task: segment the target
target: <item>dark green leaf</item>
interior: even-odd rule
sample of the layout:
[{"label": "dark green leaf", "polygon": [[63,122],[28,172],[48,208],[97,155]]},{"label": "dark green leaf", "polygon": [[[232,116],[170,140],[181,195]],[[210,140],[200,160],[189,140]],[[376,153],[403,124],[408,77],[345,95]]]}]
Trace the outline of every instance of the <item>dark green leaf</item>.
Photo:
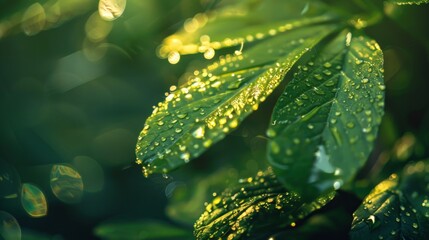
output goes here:
[{"label": "dark green leaf", "polygon": [[429,235],[429,165],[428,161],[422,161],[407,166],[400,177],[394,174],[387,179],[376,186],[372,191],[364,200],[361,206],[355,211],[351,231],[351,239],[428,239]]},{"label": "dark green leaf", "polygon": [[285,74],[290,70],[294,63],[327,35],[336,29],[337,25],[321,25],[301,29],[297,29],[267,40],[238,56],[228,56],[202,70],[196,70],[184,85],[169,94],[164,102],[160,103],[147,120],[144,128],[140,134],[136,149],[137,163],[144,164],[143,168],[145,175],[155,172],[166,172],[188,162],[202,153],[214,143],[222,139],[228,133],[234,129],[269,96],[282,80]]},{"label": "dark green leaf", "polygon": [[175,55],[186,54],[203,53],[206,58],[211,59],[213,51],[221,48],[235,46],[248,43],[278,35],[296,28],[310,25],[316,23],[331,21],[337,17],[334,14],[328,11],[325,5],[317,1],[312,1],[290,0],[286,1],[280,0],[260,0],[252,1],[240,1],[236,4],[231,4],[207,13],[199,13],[194,17],[185,21],[183,29],[165,39],[159,50],[159,55],[164,58]]},{"label": "dark green leaf", "polygon": [[429,0],[391,0],[387,1],[390,2],[394,3],[398,5],[418,5],[422,4],[429,3]]},{"label": "dark green leaf", "polygon": [[289,189],[297,192],[306,198],[313,199],[324,192],[339,188],[345,183],[351,180],[359,169],[365,162],[372,148],[383,113],[384,99],[383,68],[383,55],[377,43],[364,35],[354,34],[350,32],[344,32],[339,35],[306,63],[299,67],[293,79],[287,86],[284,93],[279,99],[274,109],[272,121],[267,134],[270,138],[268,150],[269,161],[280,181]]},{"label": "dark green leaf", "polygon": [[292,192],[287,191],[277,180],[270,169],[266,172],[259,172],[255,178],[242,179],[238,185],[232,189],[228,189],[218,196],[213,199],[213,201],[206,206],[206,210],[195,224],[195,229],[194,233],[198,239],[240,239],[250,236],[254,237],[259,236],[264,236],[270,233],[265,230],[275,231],[289,226],[293,227],[296,226],[296,221],[302,219],[312,212],[322,207],[334,197],[334,192],[325,195],[310,203],[306,203],[300,196]]},{"label": "dark green leaf", "polygon": [[116,239],[133,240],[140,240],[163,239],[183,239],[192,239],[192,234],[190,234],[188,230],[176,227],[166,223],[153,220],[136,220],[134,221],[128,221],[104,223],[96,227],[95,231],[95,235],[103,239],[107,239],[112,240]]}]

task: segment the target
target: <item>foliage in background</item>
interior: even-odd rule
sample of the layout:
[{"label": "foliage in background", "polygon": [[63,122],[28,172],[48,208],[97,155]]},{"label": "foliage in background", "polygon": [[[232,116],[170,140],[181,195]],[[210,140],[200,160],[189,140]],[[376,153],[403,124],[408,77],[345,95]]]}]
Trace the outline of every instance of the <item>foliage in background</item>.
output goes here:
[{"label": "foliage in background", "polygon": [[[427,1],[273,1],[168,1],[102,0],[97,3],[65,0],[0,2],[0,47],[2,67],[1,118],[0,193],[0,237],[6,239],[92,238],[96,236],[105,239],[192,239],[192,226],[198,239],[218,238],[233,239],[251,238],[311,239],[320,237],[394,239],[427,237],[428,224],[427,164],[429,137],[428,103],[425,97],[427,87],[429,43]],[[143,165],[143,174],[162,173],[149,176],[148,180],[128,164],[134,158],[132,150],[143,117],[172,83],[164,101],[155,106],[140,135],[137,146],[137,163]],[[182,29],[166,38],[155,53],[155,49],[166,35],[183,24]],[[166,58],[171,65],[156,58]],[[183,55],[201,53],[193,57]]]}]

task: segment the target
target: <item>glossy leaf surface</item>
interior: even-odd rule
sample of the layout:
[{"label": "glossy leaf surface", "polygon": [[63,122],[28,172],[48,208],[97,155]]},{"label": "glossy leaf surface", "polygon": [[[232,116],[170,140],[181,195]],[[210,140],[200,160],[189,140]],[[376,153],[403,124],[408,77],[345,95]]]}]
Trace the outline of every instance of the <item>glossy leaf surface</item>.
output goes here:
[{"label": "glossy leaf surface", "polygon": [[425,4],[429,3],[429,0],[392,0],[388,1],[396,4],[399,5],[416,5]]},{"label": "glossy leaf surface", "polygon": [[227,56],[201,70],[196,70],[186,83],[173,91],[167,96],[164,102],[158,104],[151,115],[147,120],[144,128],[140,134],[136,149],[137,163],[142,164],[145,175],[154,172],[166,172],[188,162],[202,153],[209,147],[234,129],[270,95],[296,61],[326,36],[337,28],[337,25],[320,25],[291,31],[287,34],[277,36],[253,47],[241,55],[235,56]]},{"label": "glossy leaf surface", "polygon": [[206,210],[196,223],[194,233],[197,239],[242,239],[248,237],[254,238],[266,236],[276,229],[282,229],[296,226],[296,221],[304,218],[312,212],[322,207],[334,197],[334,192],[325,195],[310,203],[306,203],[300,196],[295,193],[287,191],[277,179],[271,170],[264,172],[259,172],[255,178],[242,179],[238,185],[231,189],[228,189],[220,195],[216,197],[206,206]]},{"label": "glossy leaf surface", "polygon": [[351,230],[351,239],[414,239],[428,239],[429,235],[429,165],[427,161],[421,161],[406,167],[400,176],[394,174],[376,186],[368,196],[364,200],[362,204],[353,214],[354,217]]},{"label": "glossy leaf surface", "polygon": [[372,148],[383,113],[384,101],[383,66],[383,57],[382,52],[375,41],[365,36],[345,31],[337,36],[316,55],[299,67],[293,79],[288,85],[276,104],[267,134],[270,139],[268,147],[269,161],[280,180],[288,189],[295,191],[306,198],[313,199],[324,192],[338,189],[345,183],[351,180],[355,174],[365,162]]},{"label": "glossy leaf surface", "polygon": [[212,59],[215,50],[222,48],[234,46],[238,46],[244,44],[245,49],[248,43],[272,37],[289,31],[293,29],[298,28],[316,23],[331,21],[336,18],[336,15],[329,11],[325,5],[318,1],[309,1],[291,0],[287,1],[277,0],[238,1],[236,4],[230,4],[206,13],[200,13],[185,21],[183,29],[165,39],[159,50],[159,55],[164,58],[168,58],[170,62],[172,56],[178,56],[186,54],[203,53],[205,58]]}]

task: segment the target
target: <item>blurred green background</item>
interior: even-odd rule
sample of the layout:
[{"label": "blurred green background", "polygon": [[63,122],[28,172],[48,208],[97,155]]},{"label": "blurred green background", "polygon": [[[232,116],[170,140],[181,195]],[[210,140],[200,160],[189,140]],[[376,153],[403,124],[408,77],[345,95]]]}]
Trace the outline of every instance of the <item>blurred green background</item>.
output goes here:
[{"label": "blurred green background", "polygon": [[[176,85],[182,74],[191,66],[198,66],[206,62],[202,56],[182,57],[180,64],[172,65],[156,56],[156,50],[163,38],[176,31],[186,19],[200,12],[212,9],[219,1],[211,0],[128,0],[124,14],[114,21],[104,21],[98,16],[98,1],[53,0],[36,2],[24,0],[18,1],[0,0],[0,122],[1,126],[0,179],[0,220],[4,220],[1,228],[6,229],[12,215],[21,228],[24,239],[36,236],[59,239],[94,239],[94,227],[107,220],[120,219],[158,220],[173,224],[192,232],[192,223],[204,207],[200,202],[241,176],[250,176],[264,167],[265,131],[275,98],[271,98],[236,131],[224,141],[216,145],[199,159],[167,176],[155,176],[145,179],[134,163],[134,150],[137,137],[153,106],[164,99],[164,94],[171,85]],[[379,25],[368,28],[368,33],[378,41],[384,50],[386,60],[387,112],[381,131],[381,136],[373,158],[377,159],[384,150],[413,143],[406,158],[428,157],[429,139],[429,100],[427,96],[429,69],[429,19],[427,6],[398,7],[387,5],[383,8],[388,16]],[[41,193],[45,196],[47,206],[40,206]],[[166,207],[169,199],[177,200],[176,205]],[[195,204],[185,204],[190,198]]]}]

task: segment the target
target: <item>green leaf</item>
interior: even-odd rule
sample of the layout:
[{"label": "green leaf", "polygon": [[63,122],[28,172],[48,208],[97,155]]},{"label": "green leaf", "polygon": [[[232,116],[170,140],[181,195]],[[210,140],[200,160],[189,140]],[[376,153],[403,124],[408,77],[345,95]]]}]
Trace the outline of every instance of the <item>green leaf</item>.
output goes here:
[{"label": "green leaf", "polygon": [[107,239],[112,240],[116,239],[133,240],[140,240],[163,239],[192,239],[192,235],[185,229],[180,228],[166,223],[153,220],[136,220],[132,221],[110,222],[101,224],[95,228],[95,235],[103,239]]},{"label": "green leaf", "polygon": [[310,203],[306,203],[300,196],[295,193],[287,191],[277,179],[271,170],[264,172],[259,172],[255,178],[242,179],[238,185],[231,189],[227,189],[220,195],[214,198],[213,201],[206,206],[206,210],[195,224],[195,229],[194,234],[199,239],[239,239],[250,236],[254,238],[268,235],[273,231],[291,226],[296,227],[296,221],[304,218],[314,211],[320,208],[333,199],[335,192],[327,194]]},{"label": "green leaf", "polygon": [[387,1],[398,5],[417,5],[429,3],[429,0],[391,0]]},{"label": "green leaf", "polygon": [[383,113],[384,99],[383,68],[383,55],[377,43],[364,35],[345,31],[341,33],[306,63],[300,66],[292,81],[288,85],[276,104],[267,134],[270,138],[268,150],[269,161],[280,181],[289,189],[296,192],[309,199],[313,199],[322,193],[337,189],[352,179],[361,166],[365,163],[372,148]]},{"label": "green leaf", "polygon": [[351,239],[428,239],[429,235],[429,161],[421,161],[414,164],[408,165],[404,170],[401,176],[393,174],[386,180],[377,185],[372,191],[364,200],[362,204],[353,214],[354,217],[351,230]]},{"label": "green leaf", "polygon": [[326,36],[339,27],[335,25],[319,25],[301,29],[297,29],[268,40],[253,47],[241,55],[235,56],[229,55],[201,70],[196,70],[184,85],[169,94],[164,102],[158,104],[151,115],[147,120],[144,128],[140,134],[136,149],[137,163],[144,164],[143,168],[145,175],[155,172],[166,172],[188,162],[202,153],[209,147],[234,129],[272,93],[295,62]]},{"label": "green leaf", "polygon": [[215,50],[227,47],[236,46],[249,43],[259,40],[272,37],[289,31],[293,29],[321,22],[331,21],[336,18],[336,15],[329,11],[325,5],[318,1],[309,1],[291,0],[287,1],[279,0],[271,0],[259,1],[248,0],[246,1],[240,1],[236,4],[232,5],[231,4],[207,13],[200,13],[185,21],[183,29],[165,39],[159,49],[159,55],[163,58],[168,58],[182,54],[204,53],[204,57],[208,59],[212,58]]}]

